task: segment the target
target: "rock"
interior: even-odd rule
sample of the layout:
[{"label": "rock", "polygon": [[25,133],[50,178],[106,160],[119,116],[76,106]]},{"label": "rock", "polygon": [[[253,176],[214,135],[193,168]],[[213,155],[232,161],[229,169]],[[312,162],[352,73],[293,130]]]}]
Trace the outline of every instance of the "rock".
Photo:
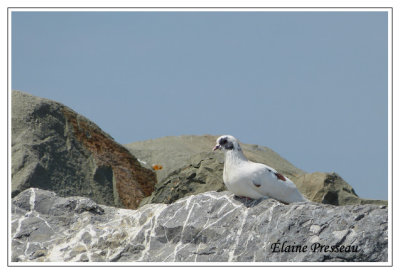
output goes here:
[{"label": "rock", "polygon": [[140,205],[151,203],[166,203],[168,204],[176,201],[179,199],[190,195],[197,194],[209,191],[222,191],[226,189],[222,179],[223,167],[223,155],[210,152],[204,152],[195,155],[190,158],[189,165],[178,169],[169,174],[163,181],[157,183],[153,192],[150,196],[143,199]]},{"label": "rock", "polygon": [[11,218],[11,261],[16,262],[65,262],[69,261],[100,262],[291,262],[388,262],[388,211],[386,206],[372,205],[337,206],[312,203],[296,203],[285,205],[272,199],[249,201],[237,199],[229,192],[208,192],[183,198],[171,204],[148,204],[136,210],[130,210],[99,205],[87,198],[77,197],[60,198],[53,192],[33,188],[24,191],[12,199]]},{"label": "rock", "polygon": [[75,195],[88,197],[101,204],[130,208],[136,208],[142,199],[152,193],[156,180],[154,172],[142,167],[135,157],[124,147],[119,144],[92,122],[62,104],[49,100],[37,97],[18,91],[12,91],[12,106],[12,149],[12,198],[23,190],[34,187],[51,190],[62,196],[71,196]]},{"label": "rock", "polygon": [[[201,136],[188,135],[190,136],[167,137],[129,144],[125,146],[146,165],[150,167],[155,164],[161,165],[164,169],[156,171],[158,181],[152,194],[142,200],[141,205],[152,203],[171,203],[181,198],[191,195],[209,191],[221,191],[226,190],[222,177],[223,165],[223,152],[210,152],[218,136],[205,135]],[[336,173],[325,173],[317,172],[308,174],[299,169],[270,149],[266,147],[241,143],[242,149],[249,160],[266,164],[272,167],[292,180],[307,199],[316,202],[337,205],[366,204],[378,204],[387,205],[387,201],[362,199],[358,197],[353,188]]]},{"label": "rock", "polygon": [[361,199],[355,192],[355,190],[336,173],[326,173],[316,172],[314,173],[298,175],[294,180],[298,188],[309,199],[315,202],[336,205],[368,204],[374,204],[387,205],[387,201],[381,200]]}]

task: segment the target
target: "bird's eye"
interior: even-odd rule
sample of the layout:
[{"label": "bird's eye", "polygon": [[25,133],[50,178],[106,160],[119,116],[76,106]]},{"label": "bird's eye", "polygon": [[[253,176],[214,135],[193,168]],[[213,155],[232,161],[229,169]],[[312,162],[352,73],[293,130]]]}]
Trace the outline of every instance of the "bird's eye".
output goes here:
[{"label": "bird's eye", "polygon": [[222,144],[226,144],[227,143],[227,139],[223,139],[219,142]]}]

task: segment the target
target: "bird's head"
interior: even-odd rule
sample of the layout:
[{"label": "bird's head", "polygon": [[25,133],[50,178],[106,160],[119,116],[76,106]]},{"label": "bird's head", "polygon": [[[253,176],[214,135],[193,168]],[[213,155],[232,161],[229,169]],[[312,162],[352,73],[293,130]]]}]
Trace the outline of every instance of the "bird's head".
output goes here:
[{"label": "bird's head", "polygon": [[213,149],[214,151],[218,149],[222,150],[223,151],[227,151],[232,150],[241,151],[241,148],[237,139],[234,137],[230,135],[223,135],[218,138],[216,142],[216,146]]}]

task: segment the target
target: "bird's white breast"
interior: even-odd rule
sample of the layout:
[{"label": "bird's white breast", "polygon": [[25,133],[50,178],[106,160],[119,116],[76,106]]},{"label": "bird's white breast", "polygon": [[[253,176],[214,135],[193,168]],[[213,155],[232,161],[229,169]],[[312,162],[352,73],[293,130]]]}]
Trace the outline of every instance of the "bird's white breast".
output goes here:
[{"label": "bird's white breast", "polygon": [[223,179],[224,183],[229,191],[233,192],[235,195],[240,196],[248,197],[254,199],[262,198],[267,196],[263,195],[256,190],[251,179],[252,174],[247,172],[252,170],[248,168],[249,163],[252,163],[247,160],[239,159],[229,159],[229,155],[225,162],[223,174]]}]

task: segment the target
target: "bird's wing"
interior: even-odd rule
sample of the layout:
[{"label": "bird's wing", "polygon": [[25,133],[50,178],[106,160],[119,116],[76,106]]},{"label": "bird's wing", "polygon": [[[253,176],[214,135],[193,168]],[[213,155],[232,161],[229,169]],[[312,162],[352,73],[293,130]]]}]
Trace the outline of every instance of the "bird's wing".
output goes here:
[{"label": "bird's wing", "polygon": [[290,180],[278,172],[274,169],[266,165],[258,163],[253,163],[251,162],[247,168],[250,179],[255,190],[262,195],[268,196],[285,202],[298,201],[303,199],[302,195],[298,192],[296,185]]}]

